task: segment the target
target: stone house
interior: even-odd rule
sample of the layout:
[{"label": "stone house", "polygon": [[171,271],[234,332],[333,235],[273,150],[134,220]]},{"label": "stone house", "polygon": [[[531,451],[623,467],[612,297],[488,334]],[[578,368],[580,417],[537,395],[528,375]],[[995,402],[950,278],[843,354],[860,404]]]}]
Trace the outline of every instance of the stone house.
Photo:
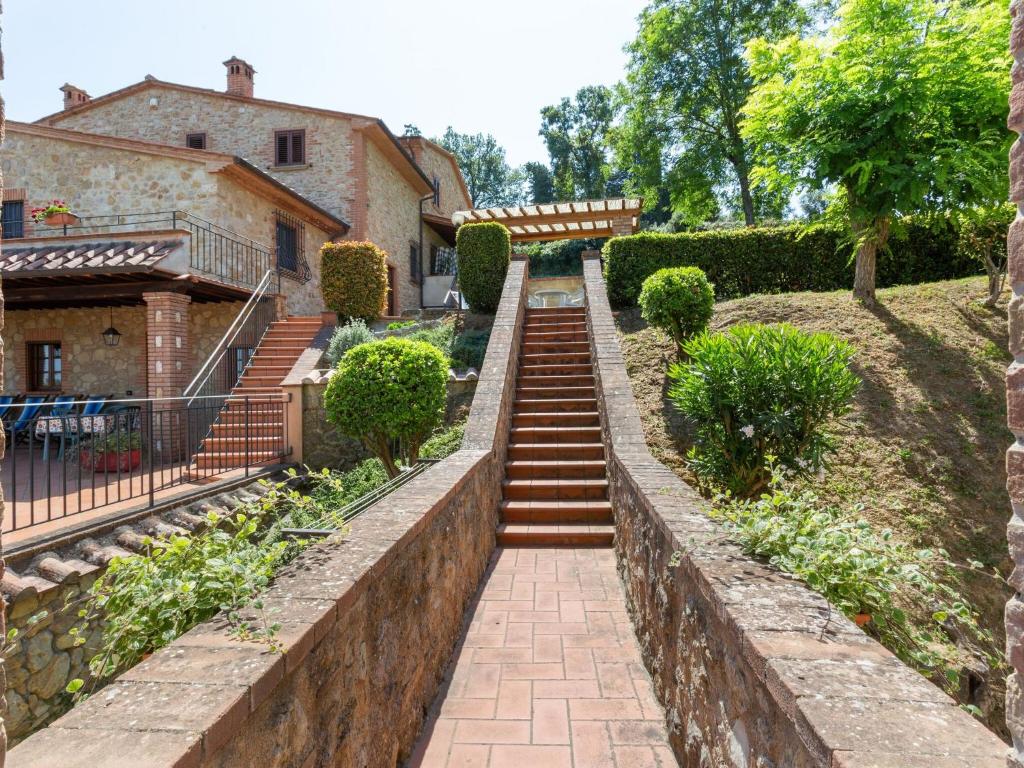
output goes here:
[{"label": "stone house", "polygon": [[440,283],[451,284],[432,274],[438,267],[438,252],[455,245],[451,213],[471,206],[465,185],[454,158],[438,146],[422,138],[398,138],[377,118],[254,97],[254,68],[236,57],[226,60],[227,86],[223,92],[166,82],[151,77],[95,99],[73,85],[64,85],[64,109],[37,121],[41,124],[91,133],[147,140],[177,147],[190,147],[237,155],[351,225],[347,238],[373,241],[388,253],[394,295],[389,300],[388,315],[441,302]]},{"label": "stone house", "polygon": [[[324,242],[348,235],[349,223],[237,155],[8,121],[1,155],[6,183],[3,195],[4,237],[0,262],[6,308],[3,338],[7,354],[4,367],[4,391],[162,397],[179,395],[269,270],[280,285],[273,288],[288,315],[320,314],[319,249]],[[54,228],[32,222],[29,209],[54,198],[65,199],[82,219],[71,228]],[[105,344],[100,334],[111,325],[122,334],[116,346]]]}]

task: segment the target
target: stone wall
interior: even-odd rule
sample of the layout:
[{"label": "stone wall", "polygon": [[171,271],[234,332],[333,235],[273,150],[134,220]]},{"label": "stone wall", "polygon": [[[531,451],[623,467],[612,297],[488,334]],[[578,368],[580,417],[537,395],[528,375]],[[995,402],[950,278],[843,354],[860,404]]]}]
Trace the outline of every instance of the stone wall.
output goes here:
[{"label": "stone wall", "polygon": [[434,205],[432,201],[424,205],[424,213],[432,214],[449,218],[456,211],[469,209],[473,207],[459,170],[452,156],[440,146],[422,137],[404,137],[400,140],[411,153],[418,164],[430,179],[437,178],[440,182],[440,205]]},{"label": "stone wall", "polygon": [[383,249],[388,255],[388,263],[395,267],[397,276],[397,305],[395,314],[399,314],[405,309],[411,309],[420,307],[419,286],[410,279],[410,247],[419,243],[419,196],[398,171],[372,142],[367,142],[366,147],[368,206],[368,229],[367,238]]},{"label": "stone wall", "polygon": [[616,527],[616,549],[631,616],[657,695],[666,708],[670,741],[681,766],[892,767],[995,768],[1005,763],[1005,745],[944,693],[901,662],[805,586],[744,555],[705,514],[702,498],[649,454],[622,355],[597,256],[584,260],[590,332]]},{"label": "stone wall", "polygon": [[8,755],[10,768],[92,768],[118,765],[157,768],[186,765],[231,768],[339,765],[366,768],[392,768],[408,758],[462,629],[464,610],[475,592],[494,547],[524,303],[525,263],[515,262],[509,271],[462,450],[423,473],[356,519],[345,539],[312,546],[278,576],[262,600],[268,619],[280,622],[283,653],[270,653],[264,645],[230,639],[224,622],[217,619],[198,626],[17,747]]}]

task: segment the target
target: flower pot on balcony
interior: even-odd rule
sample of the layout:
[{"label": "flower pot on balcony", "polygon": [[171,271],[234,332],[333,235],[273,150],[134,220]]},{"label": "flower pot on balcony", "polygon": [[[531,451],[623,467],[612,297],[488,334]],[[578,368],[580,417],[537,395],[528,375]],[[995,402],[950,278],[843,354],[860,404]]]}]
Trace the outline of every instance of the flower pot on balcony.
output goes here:
[{"label": "flower pot on balcony", "polygon": [[47,226],[54,227],[73,226],[80,221],[76,215],[69,212],[63,213],[55,213],[48,216],[43,220]]},{"label": "flower pot on balcony", "polygon": [[119,472],[126,473],[136,469],[141,465],[142,449],[134,449],[115,452],[111,451],[97,452],[87,449],[82,449],[80,456],[80,460],[83,465],[91,468],[96,473],[115,473]]}]

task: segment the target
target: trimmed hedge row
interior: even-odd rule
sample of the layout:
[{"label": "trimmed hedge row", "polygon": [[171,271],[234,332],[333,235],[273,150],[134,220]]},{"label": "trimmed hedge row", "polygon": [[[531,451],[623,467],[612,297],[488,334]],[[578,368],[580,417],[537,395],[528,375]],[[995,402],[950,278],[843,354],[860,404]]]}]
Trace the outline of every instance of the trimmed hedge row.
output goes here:
[{"label": "trimmed hedge row", "polygon": [[[617,307],[635,306],[644,280],[662,267],[695,266],[703,270],[715,287],[716,299],[723,300],[758,293],[837,290],[852,286],[853,266],[847,246],[840,248],[844,234],[839,228],[818,227],[807,232],[799,224],[787,226],[671,234],[646,232],[608,240],[603,249],[606,279],[610,301]],[[891,238],[888,251],[878,254],[877,285],[884,286],[944,280],[978,274],[981,266],[960,246],[953,226],[934,228],[909,222],[905,237]]]},{"label": "trimmed hedge row", "polygon": [[495,312],[499,303],[511,255],[511,245],[509,229],[497,222],[464,224],[458,230],[456,236],[457,262],[460,288],[471,309],[476,312],[490,314]]},{"label": "trimmed hedge row", "polygon": [[358,318],[373,322],[383,313],[388,287],[387,254],[372,242],[342,241],[325,243],[321,248],[321,294],[327,307],[338,314],[339,321],[344,322],[346,318]]}]

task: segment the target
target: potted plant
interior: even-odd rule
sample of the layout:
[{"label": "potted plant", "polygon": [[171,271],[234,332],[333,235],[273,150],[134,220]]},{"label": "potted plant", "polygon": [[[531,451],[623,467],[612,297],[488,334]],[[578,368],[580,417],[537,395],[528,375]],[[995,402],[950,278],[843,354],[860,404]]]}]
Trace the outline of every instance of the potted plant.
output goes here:
[{"label": "potted plant", "polygon": [[32,209],[31,216],[38,223],[43,223],[49,226],[55,227],[75,225],[79,220],[76,215],[72,213],[66,202],[55,199],[44,207]]},{"label": "potted plant", "polygon": [[80,458],[83,465],[90,466],[96,472],[128,472],[139,467],[141,463],[141,434],[137,432],[126,433],[122,432],[94,438],[90,447],[82,449]]}]

